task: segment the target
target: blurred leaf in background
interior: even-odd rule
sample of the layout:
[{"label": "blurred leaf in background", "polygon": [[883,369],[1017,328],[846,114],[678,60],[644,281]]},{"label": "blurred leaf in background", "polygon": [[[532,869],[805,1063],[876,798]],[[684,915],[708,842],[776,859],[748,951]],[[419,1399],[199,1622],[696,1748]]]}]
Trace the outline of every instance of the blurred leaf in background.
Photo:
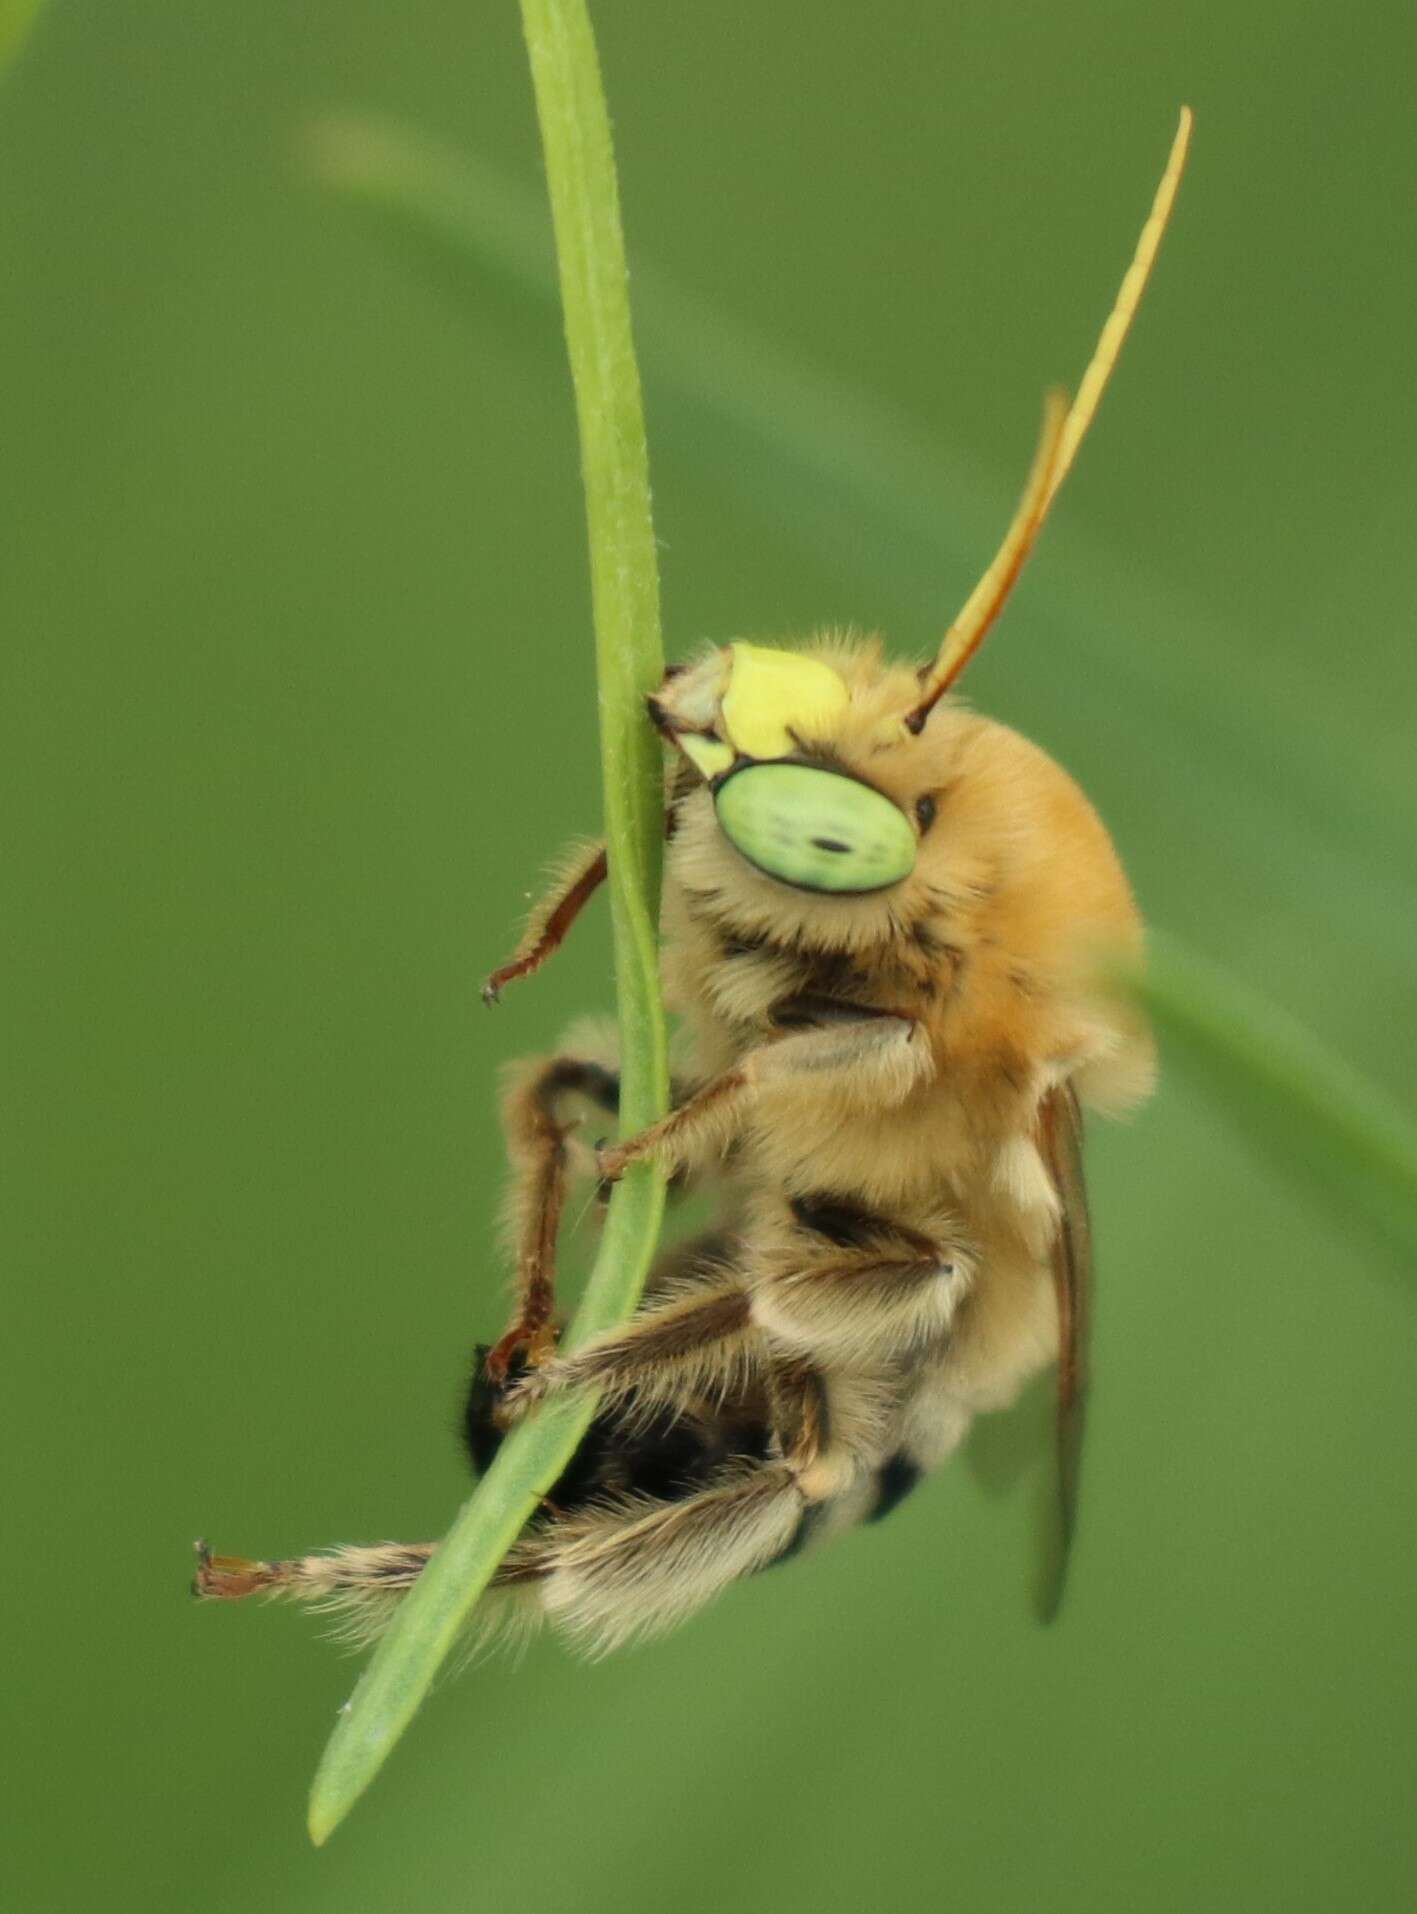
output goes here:
[{"label": "blurred leaf in background", "polygon": [[[393,121],[536,201],[540,168],[514,8],[165,0],[66,0],[9,76],[0,127],[5,975],[7,1386],[12,1897],[21,1907],[371,1908],[836,1909],[954,1900],[998,1909],[1406,1907],[1414,1889],[1414,1329],[1408,1292],[1375,1280],[1369,1244],[1264,1171],[1181,1070],[1140,1123],[1091,1136],[1101,1292],[1086,1539],[1069,1614],[1051,1636],[1028,1620],[1028,1480],[993,1498],[952,1470],[879,1529],[741,1590],[663,1645],[584,1669],[549,1646],[450,1683],[365,1812],[317,1857],[300,1828],[305,1777],[354,1671],[289,1614],[191,1611],[180,1596],[191,1536],[290,1550],[336,1536],[432,1532],[465,1489],[452,1426],[469,1347],[501,1318],[495,1071],[612,999],[604,927],[493,1017],[475,999],[549,853],[597,817],[586,583],[571,407],[555,319],[505,289],[446,300],[301,178],[311,117],[357,109]],[[1413,464],[1404,411],[1417,266],[1393,229],[1417,156],[1409,96],[1417,20],[1399,0],[1131,9],[726,4],[694,18],[606,0],[595,15],[615,123],[631,253],[682,295],[676,369],[646,356],[670,647],[854,621],[924,651],[990,552],[1028,451],[1040,388],[1081,364],[1183,97],[1200,129],[1184,204],[1118,379],[1018,600],[972,675],[971,697],[1056,752],[1100,803],[1149,912],[1410,1110],[1415,862]],[[768,443],[843,442],[858,452],[830,490]],[[741,439],[711,425],[727,383]]]},{"label": "blurred leaf in background", "polygon": [[46,0],[0,0],[0,72],[4,69],[18,53]]},{"label": "blurred leaf in background", "polygon": [[1246,991],[1170,939],[1152,939],[1145,975],[1127,981],[1163,1034],[1172,1037],[1177,1060],[1193,1073],[1228,1117],[1240,1146],[1270,1155],[1340,1223],[1357,1225],[1380,1253],[1371,1257],[1376,1269],[1393,1268],[1410,1283],[1417,1274],[1417,1127],[1401,1108],[1256,993]]}]

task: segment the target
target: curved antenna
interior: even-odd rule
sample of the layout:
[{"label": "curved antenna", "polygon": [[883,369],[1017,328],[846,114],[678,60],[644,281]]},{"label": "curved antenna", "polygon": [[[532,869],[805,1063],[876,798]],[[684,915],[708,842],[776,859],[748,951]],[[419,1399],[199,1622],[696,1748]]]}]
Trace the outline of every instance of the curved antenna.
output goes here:
[{"label": "curved antenna", "polygon": [[921,672],[921,699],[905,720],[908,729],[918,734],[935,703],[955,682],[997,618],[1025,562],[1098,407],[1140,303],[1176,200],[1194,122],[1190,107],[1183,107],[1165,168],[1132,259],[1070,408],[1060,394],[1050,394],[1045,406],[1044,425],[1024,492],[998,553],[945,636],[935,661]]},{"label": "curved antenna", "polygon": [[935,703],[961,673],[991,627],[1021,571],[1046,516],[1054,492],[1070,410],[1067,392],[1056,388],[1046,395],[1040,435],[1021,500],[996,556],[947,633],[935,662],[921,673],[922,700],[905,719],[907,729],[918,734]]}]

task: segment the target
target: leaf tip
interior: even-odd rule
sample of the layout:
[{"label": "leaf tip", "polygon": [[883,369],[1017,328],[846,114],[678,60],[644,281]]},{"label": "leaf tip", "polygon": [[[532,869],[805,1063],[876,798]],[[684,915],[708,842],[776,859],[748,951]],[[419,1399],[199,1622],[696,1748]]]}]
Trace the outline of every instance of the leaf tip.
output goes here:
[{"label": "leaf tip", "polygon": [[312,1846],[321,1849],[342,1821],[350,1803],[342,1803],[336,1799],[332,1799],[317,1777],[309,1801],[307,1815],[307,1829]]}]

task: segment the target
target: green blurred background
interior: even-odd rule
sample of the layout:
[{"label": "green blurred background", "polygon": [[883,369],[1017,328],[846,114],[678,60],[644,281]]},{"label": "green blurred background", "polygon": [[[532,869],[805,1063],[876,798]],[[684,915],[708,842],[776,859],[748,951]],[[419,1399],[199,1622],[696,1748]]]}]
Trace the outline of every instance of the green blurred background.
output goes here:
[{"label": "green blurred background", "polygon": [[[513,1],[54,0],[0,97],[0,390],[6,1309],[7,1905],[28,1910],[652,1910],[1407,1908],[1414,1893],[1414,1301],[1395,1270],[1262,1165],[1176,1067],[1142,1119],[1093,1138],[1103,1292],[1084,1540],[1064,1621],[1039,1632],[1026,1604],[1030,1484],[990,1493],[962,1466],[929,1483],[884,1527],[746,1587],[665,1643],[586,1669],[549,1644],[444,1684],[372,1794],[320,1855],[302,1832],[308,1775],[355,1670],[300,1616],[188,1603],[190,1539],[259,1552],[440,1532],[466,1488],[453,1428],[468,1345],[499,1327],[497,1068],[610,998],[603,910],[559,965],[490,1014],[476,1000],[548,855],[597,818],[591,647],[573,416],[555,323],[504,288],[441,289],[302,173],[310,115],[351,105],[399,116],[535,190],[540,158]],[[802,375],[787,429],[838,446],[846,491],[794,496],[761,444],[710,421],[698,436],[662,380],[647,389],[670,646],[854,620],[926,647],[991,550],[1027,458],[1044,382],[1078,376],[1187,97],[1198,111],[1194,164],[1143,320],[1041,553],[970,691],[1074,768],[1110,820],[1150,915],[1284,1004],[1410,1105],[1414,1072],[1413,248],[1415,14],[1407,0],[917,5],[730,1],[697,10],[604,0],[594,10],[618,142],[630,250]],[[913,448],[915,514],[851,509],[858,453],[866,490]],[[745,355],[744,402],[782,412],[781,387]]]}]

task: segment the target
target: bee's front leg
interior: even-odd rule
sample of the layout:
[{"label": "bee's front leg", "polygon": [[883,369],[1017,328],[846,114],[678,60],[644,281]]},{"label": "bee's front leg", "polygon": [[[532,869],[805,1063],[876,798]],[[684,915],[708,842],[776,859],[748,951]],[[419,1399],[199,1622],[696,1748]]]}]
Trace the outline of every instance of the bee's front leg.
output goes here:
[{"label": "bee's front leg", "polygon": [[[505,985],[533,975],[558,950],[586,904],[608,877],[608,851],[603,839],[574,845],[564,854],[544,895],[534,904],[517,945],[510,957],[488,976],[481,993],[485,1004],[496,1004]],[[665,835],[671,838],[677,821],[672,783],[666,794]]]},{"label": "bee's front leg", "polygon": [[759,1096],[768,1089],[813,1081],[847,1093],[865,1109],[898,1103],[933,1071],[933,1062],[922,1024],[905,1013],[868,1011],[856,1006],[835,1006],[844,1015],[751,1048],[734,1068],[711,1080],[654,1126],[597,1152],[600,1176],[614,1182],[633,1161],[652,1155],[672,1169],[681,1169],[721,1153],[741,1130]]},{"label": "bee's front leg", "polygon": [[534,906],[520,941],[509,959],[489,976],[481,991],[484,1003],[496,1003],[504,986],[534,974],[559,947],[587,902],[607,877],[607,848],[602,840],[574,847],[563,859],[561,868],[545,895]]}]

